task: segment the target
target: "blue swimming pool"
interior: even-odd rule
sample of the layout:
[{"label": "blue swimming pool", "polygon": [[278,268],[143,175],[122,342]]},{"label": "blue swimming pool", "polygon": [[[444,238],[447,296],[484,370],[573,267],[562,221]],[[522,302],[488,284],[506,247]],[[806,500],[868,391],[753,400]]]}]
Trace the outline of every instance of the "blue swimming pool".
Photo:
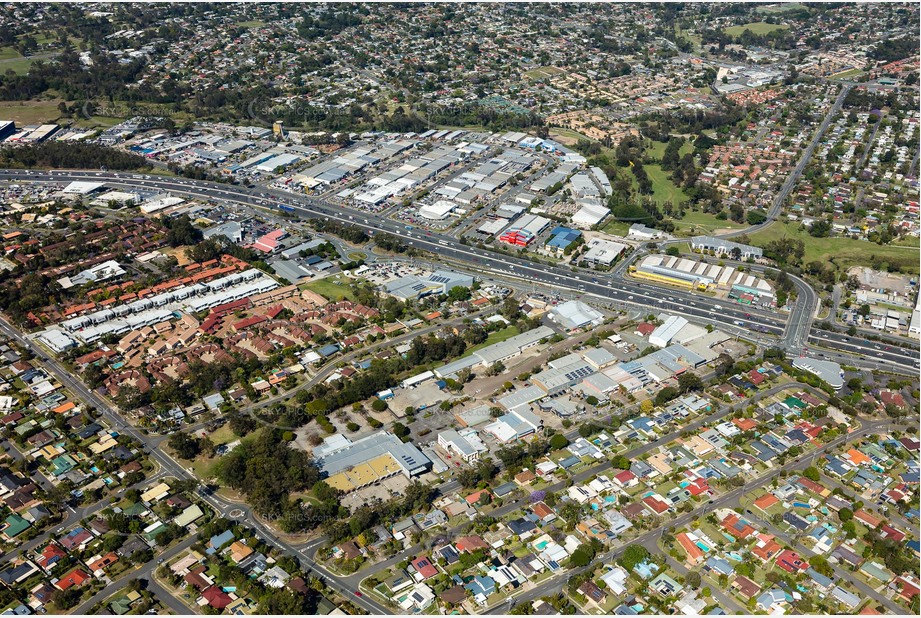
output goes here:
[{"label": "blue swimming pool", "polygon": [[792,503],[794,507],[799,508],[810,508],[809,504],[797,501],[795,501]]},{"label": "blue swimming pool", "polygon": [[701,541],[697,540],[699,541],[695,541],[695,543],[699,548],[705,552],[709,552],[712,550],[706,544]]},{"label": "blue swimming pool", "polygon": [[727,556],[734,561],[741,562],[743,559],[741,555],[736,552],[729,552],[728,551]]}]

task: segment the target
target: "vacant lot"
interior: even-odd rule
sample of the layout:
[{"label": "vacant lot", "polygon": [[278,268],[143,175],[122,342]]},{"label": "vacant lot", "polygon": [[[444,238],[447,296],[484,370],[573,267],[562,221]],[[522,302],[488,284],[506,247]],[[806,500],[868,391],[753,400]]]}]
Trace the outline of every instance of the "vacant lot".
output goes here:
[{"label": "vacant lot", "polygon": [[771,24],[764,22],[754,22],[743,25],[724,28],[725,33],[731,36],[740,36],[746,29],[757,35],[762,35],[767,34],[776,30],[786,29],[790,26],[778,24]]},{"label": "vacant lot", "polygon": [[[15,121],[18,126],[54,122],[60,115],[58,105],[61,101],[56,99],[45,101],[0,101],[0,118]],[[6,64],[0,64],[0,70],[5,71]]]},{"label": "vacant lot", "polygon": [[516,326],[509,326],[505,328],[491,333],[490,332],[487,338],[483,343],[468,348],[463,356],[465,357],[480,349],[481,349],[498,342],[504,341],[520,333],[519,332]]},{"label": "vacant lot", "polygon": [[559,68],[552,66],[544,66],[546,67],[541,67],[525,72],[525,76],[526,76],[532,79],[538,79],[550,77],[564,73],[566,72]]},{"label": "vacant lot", "polygon": [[344,299],[352,301],[356,301],[356,296],[349,286],[349,280],[343,279],[325,278],[319,280],[310,282],[300,286],[303,289],[308,289],[323,296],[331,301],[336,301]]},{"label": "vacant lot", "polygon": [[571,129],[559,127],[555,127],[548,130],[551,138],[556,140],[565,145],[570,146],[575,145],[580,139],[592,141],[588,137],[578,132]]},{"label": "vacant lot", "polygon": [[803,240],[805,247],[804,263],[815,261],[832,263],[841,271],[853,266],[867,266],[881,270],[897,267],[903,272],[917,274],[919,270],[919,240],[914,238],[912,244],[878,245],[870,242],[841,237],[821,238],[813,238],[806,231],[800,230],[798,223],[775,223],[750,237],[751,244],[762,247],[768,242],[785,237]]},{"label": "vacant lot", "polygon": [[676,235],[683,236],[706,235],[712,234],[717,230],[739,229],[744,226],[728,219],[717,219],[715,215],[699,211],[689,211],[688,209],[682,219],[673,219],[676,226]]}]

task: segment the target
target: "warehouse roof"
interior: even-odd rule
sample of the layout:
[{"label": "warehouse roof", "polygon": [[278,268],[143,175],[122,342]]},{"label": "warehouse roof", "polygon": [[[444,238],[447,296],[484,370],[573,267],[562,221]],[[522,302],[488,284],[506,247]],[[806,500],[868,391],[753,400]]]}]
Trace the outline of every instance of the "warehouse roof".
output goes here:
[{"label": "warehouse roof", "polygon": [[336,449],[317,455],[317,464],[323,474],[330,476],[374,459],[383,455],[390,455],[404,471],[408,475],[416,473],[424,469],[432,463],[416,446],[410,443],[404,443],[394,435],[388,432],[380,431],[354,442],[343,445]]}]

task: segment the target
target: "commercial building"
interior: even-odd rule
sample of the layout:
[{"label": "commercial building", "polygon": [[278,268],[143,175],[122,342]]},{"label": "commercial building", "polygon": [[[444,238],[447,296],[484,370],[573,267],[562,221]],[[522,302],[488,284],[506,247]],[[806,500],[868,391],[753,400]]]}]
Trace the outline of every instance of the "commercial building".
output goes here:
[{"label": "commercial building", "polygon": [[832,361],[813,359],[803,356],[801,356],[793,360],[793,366],[810,372],[817,376],[829,384],[836,391],[840,391],[844,384],[844,374],[840,365]]},{"label": "commercial building", "polygon": [[178,197],[171,196],[166,194],[162,194],[153,197],[140,205],[140,211],[145,214],[151,214],[162,210],[180,205],[184,203],[185,199]]},{"label": "commercial building", "polygon": [[600,193],[598,188],[592,181],[590,175],[583,173],[577,173],[570,179],[573,195],[577,197],[598,197]]},{"label": "commercial building", "polygon": [[418,214],[425,219],[434,220],[443,220],[458,206],[453,202],[446,200],[439,200],[431,204],[426,204],[421,206],[418,210]]},{"label": "commercial building", "polygon": [[547,395],[551,396],[561,393],[595,372],[595,368],[576,354],[572,354],[566,357],[550,362],[551,368],[540,372],[531,376],[530,381],[536,386],[545,391]]},{"label": "commercial building", "polygon": [[550,237],[545,246],[548,250],[558,253],[562,253],[568,247],[578,240],[582,236],[582,232],[562,226],[558,226],[550,232]]},{"label": "commercial building", "polygon": [[599,202],[585,200],[584,202],[580,202],[581,208],[572,217],[572,221],[574,225],[585,228],[590,228],[601,223],[606,218],[610,215],[610,210],[604,206]]},{"label": "commercial building", "polygon": [[505,443],[520,439],[538,432],[543,428],[542,421],[537,415],[523,408],[514,410],[496,419],[496,421],[484,427],[484,430],[491,434],[500,442]]},{"label": "commercial building", "polygon": [[403,474],[407,479],[422,474],[431,468],[432,463],[420,450],[410,443],[405,443],[389,432],[381,431],[354,442],[343,436],[338,436],[315,449],[313,453],[321,474],[329,485],[345,492],[351,491],[374,484],[397,474]]},{"label": "commercial building", "polygon": [[649,336],[649,343],[658,347],[662,348],[666,347],[679,331],[687,325],[688,321],[684,318],[680,316],[671,316],[660,326],[655,329]]},{"label": "commercial building", "polygon": [[643,241],[656,239],[662,236],[662,232],[657,229],[649,227],[639,223],[635,223],[629,228],[628,237]]},{"label": "commercial building", "polygon": [[511,225],[499,236],[499,240],[508,244],[519,246],[526,246],[531,242],[550,225],[551,221],[544,217],[537,215],[529,214],[520,218]]},{"label": "commercial building", "polygon": [[590,265],[610,267],[628,249],[627,245],[620,243],[599,238],[595,238],[587,243],[588,250],[582,256],[582,261]]},{"label": "commercial building", "polygon": [[480,454],[488,450],[481,440],[477,436],[475,431],[467,429],[459,431],[453,430],[447,430],[438,434],[438,444],[447,451],[455,454],[468,463],[479,459]]},{"label": "commercial building", "polygon": [[445,294],[455,287],[461,287],[470,288],[474,282],[474,276],[445,270],[440,270],[432,273],[429,277],[424,279],[414,275],[399,278],[386,284],[383,289],[386,293],[402,300],[417,299],[433,294]]},{"label": "commercial building", "polygon": [[597,326],[603,323],[604,319],[603,315],[582,301],[575,300],[563,303],[552,308],[549,313],[550,319],[558,323],[570,331],[582,328],[588,328],[593,326]]},{"label": "commercial building", "polygon": [[234,243],[239,243],[242,241],[243,233],[242,227],[240,223],[236,221],[228,221],[206,229],[202,232],[204,240],[219,236],[223,236]]},{"label": "commercial building", "polygon": [[15,122],[7,120],[0,120],[0,142],[16,132]]},{"label": "commercial building", "polygon": [[685,258],[663,255],[651,255],[645,257],[636,267],[631,266],[631,272],[635,277],[677,286],[705,290],[712,287],[729,290],[729,298],[743,304],[759,304],[769,306],[773,305],[775,301],[774,291],[770,283],[763,279],[732,266],[722,266]]},{"label": "commercial building", "polygon": [[691,239],[690,244],[692,250],[701,252],[708,251],[712,251],[717,255],[726,255],[735,259],[758,259],[762,257],[762,250],[758,247],[737,243],[719,238],[710,236],[696,236]]},{"label": "commercial building", "polygon": [[496,362],[503,362],[519,355],[525,350],[536,345],[542,340],[553,336],[554,331],[545,325],[514,336],[504,341],[496,343],[481,349],[470,355],[443,366],[434,370],[435,374],[440,378],[450,377],[465,368],[482,367],[488,367]]}]

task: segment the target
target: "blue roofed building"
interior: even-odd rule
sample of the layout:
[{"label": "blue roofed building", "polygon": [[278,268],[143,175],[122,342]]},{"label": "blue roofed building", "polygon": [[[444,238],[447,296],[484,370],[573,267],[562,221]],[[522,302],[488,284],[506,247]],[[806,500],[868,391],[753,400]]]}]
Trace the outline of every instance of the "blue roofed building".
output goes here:
[{"label": "blue roofed building", "polygon": [[562,226],[558,226],[550,232],[550,238],[546,244],[546,248],[550,251],[554,252],[561,253],[568,247],[578,240],[582,235],[581,231]]}]

